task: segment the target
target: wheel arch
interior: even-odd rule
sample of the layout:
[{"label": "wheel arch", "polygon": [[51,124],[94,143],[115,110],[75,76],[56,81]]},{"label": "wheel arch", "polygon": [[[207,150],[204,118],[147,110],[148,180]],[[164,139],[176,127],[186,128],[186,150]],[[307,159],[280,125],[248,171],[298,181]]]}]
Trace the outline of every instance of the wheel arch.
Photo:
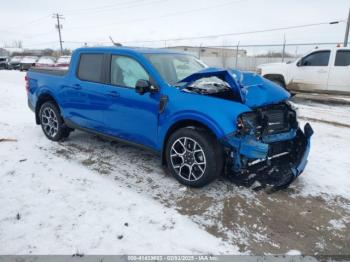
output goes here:
[{"label": "wheel arch", "polygon": [[286,82],[285,78],[283,74],[265,74],[263,77],[269,80],[274,81],[272,80],[277,80],[281,82],[284,86],[285,88],[286,86]]},{"label": "wheel arch", "polygon": [[45,93],[41,93],[38,97],[35,108],[35,112],[36,124],[40,125],[40,120],[39,113],[41,106],[46,102],[50,101],[54,102],[57,106],[60,111],[60,108],[56,100],[53,95],[48,92],[43,92]]},{"label": "wheel arch", "polygon": [[166,165],[165,152],[167,142],[172,134],[178,130],[182,128],[189,127],[198,128],[206,130],[213,136],[218,139],[220,135],[219,136],[218,130],[213,130],[213,128],[209,127],[208,123],[203,123],[202,121],[191,119],[182,119],[175,122],[167,129],[166,133],[162,142],[161,155],[161,161],[162,165]]}]

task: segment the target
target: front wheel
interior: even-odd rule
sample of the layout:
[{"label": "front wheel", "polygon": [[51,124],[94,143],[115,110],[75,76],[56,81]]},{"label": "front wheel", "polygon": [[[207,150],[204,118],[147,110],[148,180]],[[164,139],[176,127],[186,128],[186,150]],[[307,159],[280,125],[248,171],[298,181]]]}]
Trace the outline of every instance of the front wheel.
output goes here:
[{"label": "front wheel", "polygon": [[167,143],[166,150],[166,156],[167,166],[172,175],[180,182],[185,185],[195,187],[201,187],[207,185],[219,176],[223,170],[223,151],[221,146],[214,136],[210,134],[207,130],[191,128],[181,128],[171,135]]},{"label": "front wheel", "polygon": [[41,126],[44,133],[47,138],[53,141],[58,141],[69,136],[70,130],[64,124],[64,122],[60,114],[59,108],[57,106],[54,102],[50,101],[48,101],[43,104],[40,109],[39,113]]}]

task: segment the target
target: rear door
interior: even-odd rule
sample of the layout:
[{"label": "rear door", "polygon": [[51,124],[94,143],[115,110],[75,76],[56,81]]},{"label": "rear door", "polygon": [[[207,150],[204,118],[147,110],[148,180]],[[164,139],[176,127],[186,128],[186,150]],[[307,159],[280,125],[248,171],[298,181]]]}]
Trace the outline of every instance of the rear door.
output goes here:
[{"label": "rear door", "polygon": [[81,53],[75,74],[75,76],[71,78],[70,83],[64,86],[63,97],[65,112],[67,112],[67,119],[71,121],[75,124],[81,127],[95,130],[100,132],[104,132],[104,112],[109,106],[105,103],[106,97],[103,87],[105,76],[103,72],[105,55],[102,53]]},{"label": "rear door", "polygon": [[292,74],[293,78],[293,84],[295,84],[297,88],[303,91],[307,91],[326,90],[328,81],[329,69],[329,65],[331,50],[322,50],[320,51],[315,51],[304,57],[298,62]]},{"label": "rear door", "polygon": [[109,63],[110,82],[107,93],[109,107],[105,114],[105,123],[107,132],[111,135],[155,149],[157,148],[157,140],[158,118],[159,103],[160,93],[146,93],[143,95],[136,93],[135,88],[136,82],[141,79],[151,81],[152,78],[146,68],[138,58],[125,55],[112,54]]},{"label": "rear door", "polygon": [[350,50],[346,49],[340,49],[336,51],[334,63],[330,68],[330,71],[328,85],[328,90],[330,91],[334,91],[350,93]]}]

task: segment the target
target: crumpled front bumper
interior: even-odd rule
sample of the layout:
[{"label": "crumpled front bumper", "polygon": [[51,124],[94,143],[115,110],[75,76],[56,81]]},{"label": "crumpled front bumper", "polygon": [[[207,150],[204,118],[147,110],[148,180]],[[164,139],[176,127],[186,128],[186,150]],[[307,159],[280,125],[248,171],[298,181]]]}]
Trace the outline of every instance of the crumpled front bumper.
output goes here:
[{"label": "crumpled front bumper", "polygon": [[259,176],[262,172],[265,180],[269,176],[274,178],[273,184],[286,187],[297,177],[304,171],[310,150],[310,141],[314,131],[308,122],[304,127],[303,132],[300,128],[290,130],[289,132],[262,137],[259,141],[254,136],[248,135],[239,137],[234,134],[229,135],[223,138],[222,142],[227,148],[231,149],[231,165],[232,175],[241,175],[245,173],[247,175],[255,174],[258,181]]}]

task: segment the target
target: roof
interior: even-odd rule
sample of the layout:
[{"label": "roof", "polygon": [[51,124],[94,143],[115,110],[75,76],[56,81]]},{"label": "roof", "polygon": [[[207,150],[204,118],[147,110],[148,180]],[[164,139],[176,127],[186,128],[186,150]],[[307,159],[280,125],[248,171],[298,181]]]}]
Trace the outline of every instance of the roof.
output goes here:
[{"label": "roof", "polygon": [[108,51],[112,52],[117,50],[121,50],[128,53],[135,54],[183,54],[187,54],[185,53],[166,49],[154,48],[144,48],[138,47],[118,46],[110,46],[108,47],[85,47],[79,48],[75,51],[91,51],[89,52],[96,51]]}]

